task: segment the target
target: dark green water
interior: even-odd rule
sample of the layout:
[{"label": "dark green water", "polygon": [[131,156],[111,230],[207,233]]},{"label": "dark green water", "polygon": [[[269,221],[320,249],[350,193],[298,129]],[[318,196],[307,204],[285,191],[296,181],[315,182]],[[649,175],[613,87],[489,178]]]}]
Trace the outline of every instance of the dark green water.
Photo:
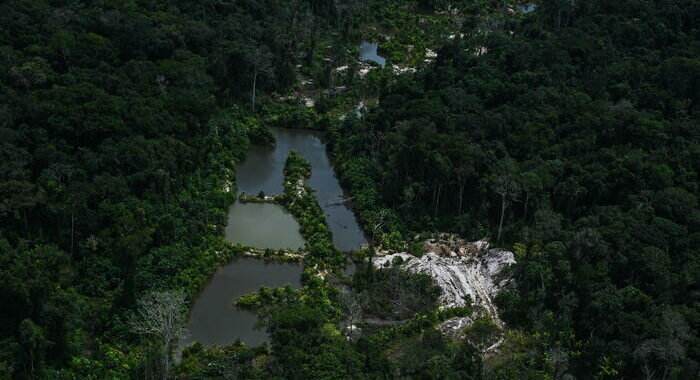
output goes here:
[{"label": "dark green water", "polygon": [[227,241],[253,247],[280,249],[286,248],[291,249],[298,249],[304,247],[304,241],[299,231],[299,223],[279,205],[266,203],[241,203],[237,201],[229,210],[228,221],[225,232],[225,237]]},{"label": "dark green water", "polygon": [[197,340],[205,345],[221,345],[232,344],[237,338],[250,345],[258,345],[268,341],[267,332],[254,328],[258,318],[253,313],[233,307],[232,302],[240,295],[255,291],[262,285],[274,287],[292,284],[295,288],[299,288],[302,266],[298,264],[267,262],[258,258],[241,257],[218,269],[210,281],[199,295],[191,311],[188,326],[188,335],[181,343],[182,348]]}]

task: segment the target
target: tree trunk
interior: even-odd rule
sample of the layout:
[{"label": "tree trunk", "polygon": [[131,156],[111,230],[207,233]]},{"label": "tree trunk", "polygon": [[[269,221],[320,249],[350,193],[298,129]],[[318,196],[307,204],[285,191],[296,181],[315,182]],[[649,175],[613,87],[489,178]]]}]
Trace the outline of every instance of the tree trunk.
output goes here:
[{"label": "tree trunk", "polygon": [[556,29],[559,30],[560,30],[561,24],[562,11],[560,7],[557,11],[557,22]]},{"label": "tree trunk", "polygon": [[258,72],[257,67],[254,70],[253,79],[252,98],[252,108],[253,112],[255,112],[255,108],[256,88],[256,84]]},{"label": "tree trunk", "polygon": [[74,212],[71,212],[71,229],[70,246],[71,256],[73,256],[74,250],[74,234],[75,216]]},{"label": "tree trunk", "polygon": [[34,377],[34,373],[35,369],[34,366],[34,355],[33,350],[30,350],[30,366],[32,377],[32,378]]},{"label": "tree trunk", "polygon": [[169,354],[169,342],[166,340],[164,344],[163,351],[163,380],[167,380],[168,379],[169,367],[170,363],[168,362],[170,361]]},{"label": "tree trunk", "polygon": [[502,203],[500,219],[498,232],[497,237],[497,242],[501,240],[500,239],[502,228],[503,221],[504,217],[505,207],[505,197],[502,198]]},{"label": "tree trunk", "polygon": [[460,181],[459,192],[459,198],[458,215],[462,214],[461,213],[462,208],[463,204],[463,194],[465,185],[464,181]]},{"label": "tree trunk", "polygon": [[437,192],[435,204],[434,213],[434,217],[438,215],[437,214],[439,206],[440,197],[441,193],[442,185],[438,185],[437,188]]},{"label": "tree trunk", "polygon": [[527,217],[528,205],[530,192],[526,192],[526,197],[525,201],[524,206],[523,218],[526,219]]}]

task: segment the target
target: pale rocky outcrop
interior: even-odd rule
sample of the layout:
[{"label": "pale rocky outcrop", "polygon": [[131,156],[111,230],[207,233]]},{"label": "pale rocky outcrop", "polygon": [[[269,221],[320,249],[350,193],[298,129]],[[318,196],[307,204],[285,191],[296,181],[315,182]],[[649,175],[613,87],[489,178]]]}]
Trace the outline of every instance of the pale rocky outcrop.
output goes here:
[{"label": "pale rocky outcrop", "polygon": [[404,269],[417,273],[424,273],[430,275],[442,290],[439,301],[443,307],[455,307],[464,306],[472,302],[475,309],[475,315],[465,318],[455,318],[447,321],[439,327],[444,331],[457,331],[469,326],[474,318],[483,315],[490,317],[499,328],[503,326],[492,298],[507,284],[508,280],[503,274],[504,269],[515,263],[513,252],[497,248],[489,248],[489,243],[485,240],[468,242],[451,235],[442,235],[438,238],[427,240],[425,244],[425,254],[419,258],[404,252],[375,257],[373,263],[376,267],[390,266],[400,262]]},{"label": "pale rocky outcrop", "polygon": [[366,76],[369,72],[376,69],[380,67],[379,65],[373,62],[363,61],[357,61],[358,71],[359,76],[362,78]]},{"label": "pale rocky outcrop", "polygon": [[411,74],[417,72],[416,68],[410,67],[401,67],[397,64],[393,64],[392,67],[393,72],[398,75],[405,74]]},{"label": "pale rocky outcrop", "polygon": [[449,319],[443,322],[438,326],[438,330],[443,334],[451,338],[456,338],[462,330],[472,325],[475,322],[471,316],[465,317],[457,317]]},{"label": "pale rocky outcrop", "polygon": [[301,99],[303,102],[305,107],[310,108],[314,107],[315,105],[315,101],[313,98],[307,97],[302,97]]}]

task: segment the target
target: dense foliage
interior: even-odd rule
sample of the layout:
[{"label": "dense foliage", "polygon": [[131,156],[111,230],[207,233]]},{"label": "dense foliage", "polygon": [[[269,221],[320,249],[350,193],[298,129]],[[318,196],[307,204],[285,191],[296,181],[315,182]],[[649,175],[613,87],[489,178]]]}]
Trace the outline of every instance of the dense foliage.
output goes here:
[{"label": "dense foliage", "polygon": [[[366,314],[405,322],[348,342],[338,327],[346,318],[342,295],[327,279],[345,260],[333,245],[322,212],[306,182],[311,167],[295,153],[288,158],[283,203],[299,220],[308,250],[303,290],[267,289],[241,300],[259,311],[272,340],[269,346],[188,347],[176,372],[181,378],[459,378],[464,379],[639,378],[692,379],[700,366],[700,208],[698,204],[700,160],[700,5],[696,0],[538,1],[534,12],[525,14],[507,0],[334,1],[314,0],[161,1],[6,0],[0,4],[0,316],[0,379],[160,378],[158,343],[132,332],[127,322],[141,295],[154,290],[176,290],[192,296],[216,267],[239,252],[221,239],[225,213],[235,196],[234,165],[242,160],[251,143],[273,144],[267,125],[325,128],[340,179],[353,197],[352,205],[375,246],[403,247],[403,238],[420,232],[451,231],[473,239],[485,237],[516,252],[513,285],[496,299],[508,328],[498,354],[482,359],[479,352],[494,330],[487,320],[477,320],[464,339],[448,340],[433,329],[441,320],[469,313],[469,309],[435,309],[436,289],[425,276],[410,276],[399,271],[360,269],[353,290],[370,294]],[[380,40],[389,65],[358,78],[353,39],[361,33]],[[313,108],[272,95],[291,93],[317,98]],[[415,67],[418,72],[395,75],[392,64]],[[391,302],[399,299],[411,301],[411,311],[397,310]],[[437,51],[436,59],[423,61],[427,48]],[[344,75],[335,68],[349,63]]]},{"label": "dense foliage", "polygon": [[499,297],[507,323],[539,337],[533,341],[511,347],[531,353],[496,368],[496,378],[513,378],[572,375],[582,378],[685,378],[697,370],[700,357],[700,250],[700,210],[697,197],[700,166],[699,89],[700,45],[697,1],[593,1],[544,2],[530,15],[505,10],[463,23],[463,38],[449,39],[438,51],[437,59],[415,75],[390,76],[380,90],[378,106],[366,115],[349,119],[332,129],[333,150],[343,179],[352,190],[365,225],[370,227],[379,209],[386,206],[397,212],[393,228],[403,231],[454,231],[473,239],[489,236],[503,246],[517,243],[518,263],[514,270],[517,285]]},{"label": "dense foliage", "polygon": [[[476,354],[469,342],[452,343],[433,328],[449,317],[468,315],[470,308],[439,310],[436,306],[439,289],[427,275],[411,274],[393,268],[367,271],[355,276],[355,289],[368,299],[368,305],[364,305],[356,292],[337,290],[328,279],[339,269],[345,258],[333,245],[325,218],[312,190],[306,182],[311,175],[311,164],[293,150],[287,158],[284,171],[284,194],[276,198],[299,220],[302,234],[306,240],[304,263],[303,288],[297,292],[289,286],[273,289],[261,287],[258,292],[243,295],[236,300],[236,306],[254,311],[269,334],[271,342],[269,350],[251,349],[235,343],[228,347],[203,348],[199,343],[185,349],[183,359],[177,370],[180,377],[188,378],[215,379],[234,375],[249,378],[334,379],[341,378],[384,378],[396,375],[455,376],[462,373],[479,374],[481,368],[478,356],[463,356]],[[392,324],[397,326],[368,335],[357,342],[351,342],[339,328],[340,324],[359,323],[357,312],[364,314],[385,317],[390,302],[401,303],[401,307],[389,317],[406,319]],[[389,359],[388,350],[410,357],[404,366],[398,366]],[[416,347],[406,348],[404,342],[423,342],[424,347],[418,348],[421,356],[416,356]],[[426,365],[418,364],[427,354],[433,359]]]},{"label": "dense foliage", "polygon": [[394,319],[399,320],[408,319],[418,313],[425,312],[437,307],[437,299],[440,293],[440,287],[435,285],[429,275],[423,274],[414,274],[407,271],[403,271],[397,266],[377,270],[362,264],[353,277],[353,288],[358,292],[366,292],[368,301],[364,311],[364,316],[372,316],[390,320]]},{"label": "dense foliage", "polygon": [[329,228],[323,211],[317,202],[313,189],[306,182],[311,176],[311,164],[296,152],[292,151],[287,158],[284,170],[284,195],[280,201],[291,214],[299,221],[301,234],[305,241],[305,267],[316,267],[316,270],[338,270],[345,261],[344,256],[333,244],[331,232]]},{"label": "dense foliage", "polygon": [[[0,299],[5,306],[0,313],[0,378],[18,379],[44,377],[113,378],[152,373],[149,349],[138,344],[142,339],[128,331],[125,321],[139,294],[151,289],[180,288],[192,295],[214,268],[235,253],[221,238],[225,212],[235,193],[233,165],[244,157],[250,142],[271,143],[269,132],[247,113],[254,106],[255,92],[286,91],[296,83],[296,62],[316,54],[320,28],[332,22],[330,1],[110,1],[100,2],[29,0],[11,0],[0,3],[0,184]],[[237,103],[242,106],[223,113],[222,109]]]}]

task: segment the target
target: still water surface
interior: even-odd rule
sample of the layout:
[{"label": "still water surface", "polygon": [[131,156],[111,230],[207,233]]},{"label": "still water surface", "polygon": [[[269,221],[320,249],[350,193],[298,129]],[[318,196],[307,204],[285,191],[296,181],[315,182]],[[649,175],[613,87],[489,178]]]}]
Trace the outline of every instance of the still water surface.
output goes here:
[{"label": "still water surface", "polygon": [[315,190],[318,202],[323,210],[332,233],[335,246],[342,251],[358,250],[366,241],[353,213],[345,204],[336,204],[343,200],[343,193],[326,152],[326,146],[321,139],[321,132],[302,129],[272,128],[272,132],[277,140],[276,147],[253,147],[244,162],[236,168],[238,191],[250,194],[256,194],[262,191],[268,194],[278,194],[283,192],[283,171],[286,159],[291,150],[296,150],[312,164],[312,176],[309,181],[311,188]]},{"label": "still water surface", "polygon": [[243,203],[236,201],[229,211],[225,235],[226,240],[234,244],[239,243],[245,246],[278,249],[298,249],[304,247],[304,241],[299,231],[299,226],[297,221],[279,205],[266,203]]},{"label": "still water surface", "polygon": [[[189,335],[179,343],[181,348],[197,340],[205,345],[229,344],[238,339],[250,345],[258,345],[268,341],[267,333],[254,328],[258,318],[252,313],[234,308],[232,302],[238,296],[255,291],[261,286],[278,287],[288,283],[298,288],[303,267],[299,264],[289,263],[267,263],[262,260],[253,258],[236,258],[228,264],[218,269],[194,302],[187,327]],[[342,200],[342,191],[326,153],[326,149],[319,132],[296,129],[272,129],[277,141],[276,147],[253,147],[244,162],[236,168],[239,193],[256,194],[262,190],[267,194],[277,194],[282,192],[283,171],[286,158],[291,150],[296,150],[312,164],[312,175],[308,183],[316,192],[317,200],[323,209],[332,232],[335,245],[342,250],[355,250],[366,241],[352,213],[344,204],[333,204]],[[237,202],[230,208],[225,235],[227,241],[260,248],[298,248],[304,245],[297,221],[281,207],[273,204],[243,204]],[[353,267],[345,269],[352,271]]]},{"label": "still water surface", "polygon": [[382,67],[384,67],[386,62],[385,58],[380,56],[377,51],[378,49],[378,43],[374,42],[370,42],[362,40],[359,48],[360,52],[360,61],[370,61],[374,62],[378,64]]},{"label": "still water surface", "polygon": [[268,341],[267,333],[263,330],[255,329],[257,318],[253,313],[233,307],[232,303],[238,296],[258,290],[261,285],[276,287],[290,284],[296,288],[300,288],[300,279],[302,272],[301,264],[266,262],[257,258],[241,257],[233,260],[228,264],[218,269],[210,281],[199,295],[192,309],[187,327],[189,335],[180,342],[180,346],[184,347],[197,340],[206,346],[232,344],[237,338],[250,345],[258,345]]}]

